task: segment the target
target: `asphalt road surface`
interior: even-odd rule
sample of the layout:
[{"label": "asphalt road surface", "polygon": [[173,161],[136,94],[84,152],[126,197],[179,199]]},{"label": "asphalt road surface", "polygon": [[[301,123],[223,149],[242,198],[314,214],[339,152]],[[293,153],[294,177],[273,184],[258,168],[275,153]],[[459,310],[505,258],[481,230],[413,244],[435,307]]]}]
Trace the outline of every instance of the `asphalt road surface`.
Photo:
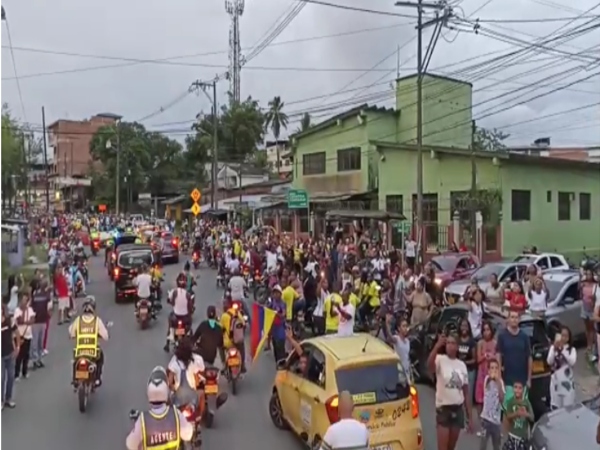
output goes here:
[{"label": "asphalt road surface", "polygon": [[[14,398],[17,404],[15,410],[5,409],[2,414],[2,447],[18,450],[35,449],[58,450],[82,448],[89,450],[100,450],[125,448],[125,438],[132,426],[127,415],[132,408],[141,409],[146,406],[145,395],[146,382],[152,368],[159,364],[167,365],[169,357],[162,349],[165,341],[167,310],[163,312],[148,330],[141,331],[135,320],[133,304],[114,304],[113,286],[103,266],[103,257],[91,258],[89,267],[91,282],[87,291],[96,297],[99,313],[105,322],[113,321],[109,342],[103,344],[106,360],[103,385],[90,400],[86,414],[79,414],[76,395],[71,386],[71,359],[73,344],[68,338],[66,325],[58,326],[53,321],[49,333],[49,354],[45,359],[46,368],[30,372],[30,378],[16,383]],[[229,398],[228,402],[218,411],[215,428],[203,431],[204,449],[251,449],[277,448],[302,449],[301,445],[291,434],[275,429],[268,416],[268,403],[274,372],[274,363],[271,353],[266,353],[250,368],[248,376],[241,382],[238,396]],[[201,269],[196,292],[197,300],[196,323],[205,317],[206,306],[219,303],[223,292],[216,289],[214,272]],[[434,397],[431,388],[419,387],[426,450],[435,450]],[[461,450],[478,450],[478,440],[475,436],[463,434],[459,443]],[[171,288],[174,282],[174,276],[182,266],[181,262],[178,266],[166,266],[164,289]]]}]

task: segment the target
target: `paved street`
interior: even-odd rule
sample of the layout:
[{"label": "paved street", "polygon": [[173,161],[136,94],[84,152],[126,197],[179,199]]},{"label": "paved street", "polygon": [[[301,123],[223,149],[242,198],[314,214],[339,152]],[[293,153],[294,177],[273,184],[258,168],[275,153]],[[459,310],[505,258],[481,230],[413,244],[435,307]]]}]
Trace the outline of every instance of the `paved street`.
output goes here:
[{"label": "paved street", "polygon": [[[130,408],[145,408],[145,384],[151,369],[158,364],[166,365],[168,358],[161,348],[164,344],[166,310],[150,329],[141,331],[136,324],[132,305],[115,305],[113,298],[113,285],[109,281],[100,256],[90,260],[90,273],[92,281],[88,291],[96,297],[100,314],[105,321],[112,321],[111,341],[103,345],[106,356],[105,379],[102,387],[91,400],[86,414],[79,414],[77,407],[77,399],[70,385],[72,344],[68,339],[66,326],[59,327],[53,324],[50,333],[49,355],[45,359],[47,367],[31,374],[30,379],[20,381],[16,386],[16,409],[2,411],[2,445],[12,449],[40,449],[57,450],[80,448],[99,450],[124,448],[124,440],[131,426],[128,416]],[[272,356],[268,352],[253,366],[248,377],[241,383],[239,396],[230,399],[217,416],[216,428],[204,432],[205,449],[225,448],[280,448],[301,449],[300,445],[290,434],[276,430],[270,422],[267,406],[274,372]],[[205,270],[198,281],[196,322],[203,317],[208,304],[215,303],[222,293],[214,288],[214,272]],[[433,391],[423,386],[420,390],[426,449],[435,450]],[[478,448],[476,436],[463,435],[460,445],[461,450],[474,450]],[[167,286],[171,284],[180,265],[166,267]]]}]

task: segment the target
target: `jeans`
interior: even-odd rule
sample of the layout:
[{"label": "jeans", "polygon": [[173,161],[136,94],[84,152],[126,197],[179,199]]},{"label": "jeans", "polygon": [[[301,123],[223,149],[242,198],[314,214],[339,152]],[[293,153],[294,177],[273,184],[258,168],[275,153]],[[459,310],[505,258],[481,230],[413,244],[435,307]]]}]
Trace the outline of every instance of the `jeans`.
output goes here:
[{"label": "jeans", "polygon": [[2,357],[1,374],[2,386],[2,397],[1,395],[2,404],[12,400],[13,390],[15,375],[15,357],[12,355],[8,355],[10,356]]},{"label": "jeans", "polygon": [[15,376],[16,378],[22,375],[25,377],[28,373],[28,367],[30,354],[31,340],[29,339],[23,339],[16,359]]},{"label": "jeans", "polygon": [[38,324],[40,323],[36,323],[32,325],[32,334],[31,345],[30,358],[33,364],[42,361],[44,347],[43,344],[45,332],[47,325],[46,323]]}]

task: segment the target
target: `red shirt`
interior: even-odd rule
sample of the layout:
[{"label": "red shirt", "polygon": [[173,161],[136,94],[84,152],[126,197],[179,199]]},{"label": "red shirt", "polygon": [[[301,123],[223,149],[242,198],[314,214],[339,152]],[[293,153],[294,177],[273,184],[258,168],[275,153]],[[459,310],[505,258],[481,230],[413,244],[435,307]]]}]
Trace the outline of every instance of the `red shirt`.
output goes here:
[{"label": "red shirt", "polygon": [[62,298],[69,296],[69,288],[66,277],[60,273],[56,273],[54,283],[57,297]]},{"label": "red shirt", "polygon": [[509,290],[506,294],[506,299],[509,301],[511,310],[520,311],[524,311],[527,307],[527,301],[525,295],[521,293],[517,294]]}]

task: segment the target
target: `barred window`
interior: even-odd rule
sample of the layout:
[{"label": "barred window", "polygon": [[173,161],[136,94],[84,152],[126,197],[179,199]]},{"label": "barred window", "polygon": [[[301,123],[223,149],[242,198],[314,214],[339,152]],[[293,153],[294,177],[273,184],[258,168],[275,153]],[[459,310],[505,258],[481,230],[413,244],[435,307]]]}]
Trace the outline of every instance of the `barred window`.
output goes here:
[{"label": "barred window", "polygon": [[324,174],[326,171],[326,152],[319,152],[317,153],[312,153],[303,155],[303,175],[311,175]]},{"label": "barred window", "polygon": [[352,147],[354,148],[341,149],[337,151],[337,162],[338,172],[358,170],[362,169],[361,168],[361,151],[360,147]]}]

